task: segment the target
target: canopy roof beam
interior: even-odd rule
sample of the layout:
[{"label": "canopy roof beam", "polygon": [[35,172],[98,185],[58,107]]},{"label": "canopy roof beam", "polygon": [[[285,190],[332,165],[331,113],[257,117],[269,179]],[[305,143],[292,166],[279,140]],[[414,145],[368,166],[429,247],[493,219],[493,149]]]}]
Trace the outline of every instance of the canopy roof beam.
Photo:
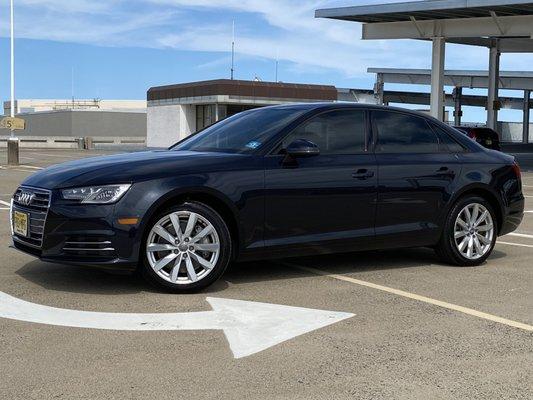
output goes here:
[{"label": "canopy roof beam", "polygon": [[505,36],[505,32],[500,24],[498,17],[495,11],[491,11],[489,12],[495,24],[500,32],[501,36]]},{"label": "canopy roof beam", "polygon": [[425,37],[425,35],[418,24],[418,23],[415,17],[414,16],[410,16],[410,19],[419,33],[419,34],[421,37]]},{"label": "canopy roof beam", "polygon": [[[500,53],[533,53],[533,40],[529,38],[499,38],[500,44]],[[478,46],[490,48],[492,44],[493,40],[489,38],[481,37],[477,38],[448,38],[447,43]]]},{"label": "canopy roof beam", "polygon": [[[381,74],[384,83],[412,84],[427,85],[431,85],[431,70],[419,69],[370,68],[366,71],[372,73]],[[488,71],[470,71],[446,70],[444,74],[444,85],[454,87],[477,88],[483,88],[485,89],[489,87],[489,76]],[[499,83],[500,89],[517,90],[533,89],[533,73],[528,71],[504,71],[499,73]]]},{"label": "canopy roof beam", "polygon": [[459,38],[502,37],[512,37],[533,38],[533,15],[523,15],[519,16],[497,16],[498,24],[495,24],[493,17],[489,17],[471,18],[467,20],[463,18],[449,19],[417,20],[417,25],[415,26],[412,21],[400,22],[391,22],[369,23],[363,24],[362,35],[363,39],[429,39],[434,37]]}]

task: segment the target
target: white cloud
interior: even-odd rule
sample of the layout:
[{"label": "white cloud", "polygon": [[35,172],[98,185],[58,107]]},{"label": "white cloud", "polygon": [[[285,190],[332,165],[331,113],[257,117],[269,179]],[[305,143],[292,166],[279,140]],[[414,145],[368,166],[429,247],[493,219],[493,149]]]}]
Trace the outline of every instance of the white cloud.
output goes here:
[{"label": "white cloud", "polygon": [[77,0],[15,0],[15,7],[34,7],[50,11],[54,11],[64,13],[101,13],[113,10],[113,5],[117,5],[117,1],[113,0],[105,1]]},{"label": "white cloud", "polygon": [[[225,53],[229,51],[231,39],[231,19],[235,19],[237,26],[237,52],[243,56],[273,59],[278,56],[282,60],[292,63],[300,70],[338,71],[348,77],[365,76],[367,67],[387,67],[428,68],[430,61],[430,43],[415,41],[361,41],[360,24],[314,18],[314,9],[354,3],[352,1],[234,0],[17,0],[17,37],[84,43],[105,46],[131,46]],[[486,68],[488,57],[486,49],[458,46],[448,46],[447,66],[451,68]],[[531,63],[531,58],[505,56],[504,61],[506,67],[521,66],[527,68]],[[0,36],[8,36],[7,8],[5,1],[0,7]],[[199,10],[207,17],[199,18]],[[202,67],[216,66],[215,62]]]}]

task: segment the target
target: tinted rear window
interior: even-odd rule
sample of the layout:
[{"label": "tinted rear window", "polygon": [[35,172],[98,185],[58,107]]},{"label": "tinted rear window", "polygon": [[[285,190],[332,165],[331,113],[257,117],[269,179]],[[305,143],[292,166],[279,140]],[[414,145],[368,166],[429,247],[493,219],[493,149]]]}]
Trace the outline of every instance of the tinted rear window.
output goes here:
[{"label": "tinted rear window", "polygon": [[434,153],[439,152],[439,141],[437,135],[423,118],[395,112],[383,111],[373,112],[373,124],[377,134],[377,140],[376,151],[383,153]]},{"label": "tinted rear window", "polygon": [[444,146],[451,152],[457,153],[458,152],[462,152],[467,149],[459,143],[454,139],[452,134],[447,132],[446,130],[436,125],[432,124],[432,126],[439,135],[441,141]]}]

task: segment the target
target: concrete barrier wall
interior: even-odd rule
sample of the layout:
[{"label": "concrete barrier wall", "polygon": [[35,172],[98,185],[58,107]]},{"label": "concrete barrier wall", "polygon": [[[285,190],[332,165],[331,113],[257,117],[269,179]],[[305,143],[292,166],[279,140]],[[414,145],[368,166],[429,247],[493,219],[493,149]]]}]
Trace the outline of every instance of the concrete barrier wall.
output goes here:
[{"label": "concrete barrier wall", "polygon": [[[37,136],[25,136],[19,135],[19,143],[21,148],[44,148],[67,149],[97,149],[119,147],[137,147],[141,148],[146,146],[146,139],[139,137],[85,137],[80,138],[60,136],[47,137]],[[6,148],[8,136],[0,136],[0,148]]]},{"label": "concrete barrier wall", "polygon": [[[21,137],[25,136],[32,137],[36,136],[47,137],[55,137],[64,136],[73,138],[90,136],[99,137],[109,136],[114,137],[139,137],[146,138],[146,112],[89,111],[77,110],[66,110],[62,111],[40,112],[34,113],[22,114],[16,115],[26,120],[26,129],[18,135]],[[10,134],[9,130],[4,129],[0,129],[0,136],[6,136]]]}]

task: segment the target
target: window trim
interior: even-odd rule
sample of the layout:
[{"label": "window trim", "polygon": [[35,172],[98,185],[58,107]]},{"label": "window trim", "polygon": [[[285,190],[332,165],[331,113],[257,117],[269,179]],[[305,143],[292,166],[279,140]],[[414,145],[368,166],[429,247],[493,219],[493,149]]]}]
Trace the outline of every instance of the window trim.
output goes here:
[{"label": "window trim", "polygon": [[348,112],[359,111],[363,113],[364,141],[364,150],[360,152],[337,154],[323,154],[326,156],[344,156],[368,154],[370,153],[370,145],[371,133],[369,127],[370,117],[368,108],[350,107],[338,107],[320,111],[316,113],[311,113],[308,115],[294,127],[280,137],[265,154],[266,157],[279,156],[284,156],[278,152],[282,150],[282,149],[277,150],[279,146],[283,141],[286,138],[297,129],[309,121],[322,115],[338,111],[344,111]]},{"label": "window trim", "polygon": [[[372,150],[374,154],[395,154],[393,155],[402,154],[436,154],[451,153],[447,147],[442,141],[438,132],[434,130],[431,123],[428,119],[423,116],[418,115],[407,112],[403,112],[400,110],[379,109],[373,109],[370,113],[373,143],[372,144]],[[437,139],[437,144],[438,150],[431,152],[422,152],[418,153],[414,152],[384,152],[377,150],[378,141],[379,137],[379,132],[376,126],[376,122],[374,117],[374,113],[382,112],[398,114],[405,116],[419,119],[423,121],[431,132],[434,134]]]}]

